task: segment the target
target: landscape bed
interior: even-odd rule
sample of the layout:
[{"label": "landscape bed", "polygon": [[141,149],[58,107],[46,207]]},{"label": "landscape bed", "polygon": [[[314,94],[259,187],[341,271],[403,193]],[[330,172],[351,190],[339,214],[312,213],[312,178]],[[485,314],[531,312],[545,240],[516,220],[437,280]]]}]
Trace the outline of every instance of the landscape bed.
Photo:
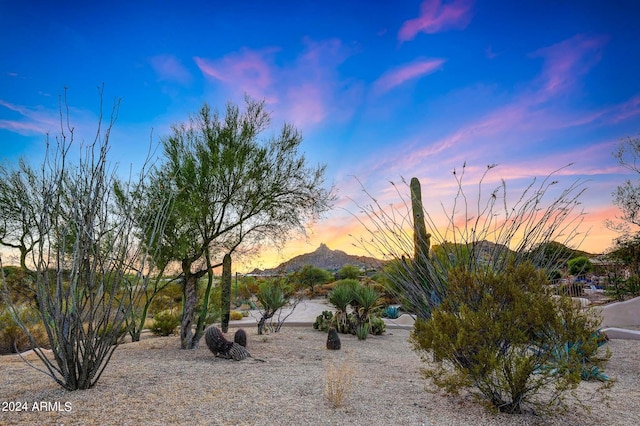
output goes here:
[{"label": "landscape bed", "polygon": [[[549,416],[492,414],[467,394],[454,397],[424,391],[429,384],[419,373],[423,363],[408,341],[409,330],[389,330],[386,334],[359,341],[355,336],[341,335],[342,349],[334,352],[326,349],[326,333],[307,328],[285,326],[279,333],[257,336],[255,327],[246,329],[249,339],[248,348],[253,357],[239,362],[214,357],[202,342],[197,350],[180,350],[178,337],[151,337],[136,343],[123,344],[118,348],[97,385],[91,390],[67,392],[43,374],[28,366],[16,355],[0,356],[0,401],[9,409],[9,403],[25,403],[26,411],[0,411],[0,424],[83,425],[191,424],[222,425],[285,424],[328,425],[358,424],[381,425],[394,424],[415,425],[632,425],[640,424],[640,341],[613,340],[608,343],[613,355],[605,371],[617,381],[609,393],[609,402],[602,402],[596,391],[601,383],[583,382],[577,391],[592,408],[589,412],[570,402],[570,411]],[[323,387],[332,366],[353,371],[353,380],[342,407],[335,408],[324,394]],[[35,354],[29,354],[27,359],[36,361]],[[36,412],[33,403],[44,409]]]}]

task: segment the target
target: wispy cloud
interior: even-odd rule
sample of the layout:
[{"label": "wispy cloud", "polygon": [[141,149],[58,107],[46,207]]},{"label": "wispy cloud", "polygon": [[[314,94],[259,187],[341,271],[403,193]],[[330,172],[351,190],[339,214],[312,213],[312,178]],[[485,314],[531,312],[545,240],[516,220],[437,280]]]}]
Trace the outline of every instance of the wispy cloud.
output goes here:
[{"label": "wispy cloud", "polygon": [[407,64],[387,72],[374,82],[374,90],[379,93],[384,93],[408,81],[416,79],[440,69],[445,62],[445,59],[429,59],[427,60],[422,60]]},{"label": "wispy cloud", "polygon": [[182,64],[179,59],[172,55],[161,55],[150,58],[149,61],[151,66],[158,76],[159,80],[172,81],[187,85],[192,79],[192,77],[188,70]]},{"label": "wispy cloud", "polygon": [[276,102],[277,98],[272,87],[275,69],[272,64],[272,57],[278,49],[274,48],[269,48],[261,50],[244,49],[227,55],[220,59],[212,60],[196,56],[194,60],[204,75],[223,84],[232,86],[235,90],[259,99],[264,99],[270,103]]},{"label": "wispy cloud", "polygon": [[[582,148],[567,155],[560,155],[568,149],[565,143],[559,150],[557,131],[570,131],[589,124],[600,125],[634,117],[640,114],[640,96],[636,96],[622,103],[597,111],[587,112],[565,107],[575,96],[585,75],[600,59],[607,37],[578,35],[567,40],[536,51],[532,57],[542,57],[544,61],[537,76],[527,82],[503,104],[487,110],[479,115],[456,121],[455,128],[435,138],[428,125],[417,128],[414,135],[409,135],[394,145],[390,150],[366,161],[366,165],[358,171],[359,177],[366,180],[371,176],[383,176],[389,178],[400,175],[409,176],[420,175],[423,171],[425,164],[429,164],[429,170],[442,176],[451,168],[457,166],[470,159],[483,164],[508,160],[516,163],[515,167],[521,175],[542,175],[578,159],[583,162],[581,174],[596,175],[603,173],[602,158],[610,155],[611,149],[591,155]],[[387,77],[391,81],[402,82],[402,72],[396,75],[389,73]],[[566,143],[577,143],[573,140]]]},{"label": "wispy cloud", "polygon": [[0,106],[10,110],[19,115],[19,118],[14,120],[0,120],[0,129],[5,129],[23,135],[29,136],[39,134],[43,134],[59,127],[59,123],[56,118],[56,115],[52,112],[48,112],[40,109],[28,108],[24,106],[15,104],[0,100]]},{"label": "wispy cloud", "polygon": [[473,1],[471,0],[456,0],[443,4],[442,0],[424,0],[420,7],[420,14],[417,18],[408,20],[403,23],[398,34],[398,40],[403,41],[412,40],[418,33],[423,32],[428,34],[432,34],[451,29],[463,29],[471,22]]},{"label": "wispy cloud", "polygon": [[341,81],[336,68],[351,54],[351,50],[336,39],[316,41],[307,38],[302,41],[305,47],[301,53],[292,60],[276,63],[276,56],[281,50],[275,47],[259,50],[254,50],[245,48],[219,59],[193,58],[203,74],[213,83],[222,87],[237,98],[246,93],[255,99],[263,99],[275,109],[274,117],[283,118],[299,126],[314,126],[330,118],[343,121],[352,115],[361,91],[359,84]]},{"label": "wispy cloud", "polygon": [[589,36],[581,34],[548,47],[537,50],[530,56],[543,58],[544,62],[543,69],[538,81],[541,87],[541,91],[548,96],[553,96],[571,89],[581,77],[588,73],[592,67],[600,61],[604,47],[608,41],[608,36]]}]

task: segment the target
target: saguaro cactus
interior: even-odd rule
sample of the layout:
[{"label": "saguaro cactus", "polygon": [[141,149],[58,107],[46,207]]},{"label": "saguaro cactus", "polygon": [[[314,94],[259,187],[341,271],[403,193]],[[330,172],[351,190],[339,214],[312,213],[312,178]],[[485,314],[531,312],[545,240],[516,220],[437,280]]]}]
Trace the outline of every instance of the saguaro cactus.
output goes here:
[{"label": "saguaro cactus", "polygon": [[418,178],[413,177],[410,182],[411,197],[412,205],[414,229],[414,261],[429,259],[430,245],[430,239],[431,235],[427,233],[424,216],[421,193],[421,186]]},{"label": "saguaro cactus", "polygon": [[226,333],[228,329],[230,313],[231,281],[231,258],[230,254],[226,254],[223,259],[223,265],[221,281],[222,288],[221,295],[221,306],[222,310],[221,327],[223,332]]}]

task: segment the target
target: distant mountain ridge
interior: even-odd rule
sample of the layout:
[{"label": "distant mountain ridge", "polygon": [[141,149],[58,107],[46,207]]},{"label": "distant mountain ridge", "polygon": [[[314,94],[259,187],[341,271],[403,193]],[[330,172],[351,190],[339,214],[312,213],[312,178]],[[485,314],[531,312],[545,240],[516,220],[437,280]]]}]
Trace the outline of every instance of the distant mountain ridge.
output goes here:
[{"label": "distant mountain ridge", "polygon": [[[350,264],[365,269],[380,269],[386,262],[373,257],[352,255],[346,253],[340,250],[331,250],[326,244],[321,243],[319,247],[313,252],[296,256],[274,268],[262,270],[256,268],[248,274],[265,275],[288,273],[296,271],[307,265],[312,265],[330,271],[336,271],[340,269],[345,265]],[[508,247],[484,240],[476,242],[475,247],[477,258],[488,262],[494,252],[499,252],[507,253],[511,251]],[[572,249],[560,243],[553,242],[549,244],[552,252],[560,251],[564,260],[582,255],[589,257],[593,257],[593,255],[582,251]]]},{"label": "distant mountain ridge", "polygon": [[267,275],[272,274],[293,272],[300,269],[306,265],[310,265],[331,271],[336,271],[340,269],[345,265],[349,264],[366,269],[379,268],[384,262],[376,258],[365,256],[350,255],[340,250],[330,250],[326,244],[321,243],[319,247],[313,252],[296,256],[274,268],[262,270],[256,269],[250,272],[250,274],[262,274]]}]

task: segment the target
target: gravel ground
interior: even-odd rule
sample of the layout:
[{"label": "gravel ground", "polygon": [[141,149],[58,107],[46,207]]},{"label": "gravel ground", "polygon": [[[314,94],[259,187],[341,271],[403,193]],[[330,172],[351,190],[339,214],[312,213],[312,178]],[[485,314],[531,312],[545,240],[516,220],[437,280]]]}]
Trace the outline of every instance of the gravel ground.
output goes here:
[{"label": "gravel ground", "polygon": [[[567,413],[550,416],[491,414],[467,395],[453,397],[424,391],[429,384],[419,374],[422,363],[408,342],[408,330],[389,330],[384,336],[372,336],[365,341],[358,341],[355,337],[341,335],[342,348],[339,352],[325,349],[326,335],[311,328],[285,327],[278,333],[258,337],[254,328],[246,330],[249,336],[248,348],[254,358],[238,362],[213,357],[204,344],[197,350],[180,350],[178,337],[152,338],[119,346],[97,386],[90,390],[70,392],[63,390],[48,377],[28,366],[15,355],[0,357],[0,424],[49,425],[158,425],[175,424],[230,425],[388,425],[640,425],[640,341],[613,340],[608,344],[613,354],[605,372],[618,379],[610,392],[607,406],[596,393],[597,383],[583,383],[578,391],[593,408],[588,412],[574,404]],[[345,393],[344,405],[336,409],[324,394],[324,385],[331,369],[343,367],[353,372],[352,385]],[[7,411],[19,401],[26,411]]]}]

